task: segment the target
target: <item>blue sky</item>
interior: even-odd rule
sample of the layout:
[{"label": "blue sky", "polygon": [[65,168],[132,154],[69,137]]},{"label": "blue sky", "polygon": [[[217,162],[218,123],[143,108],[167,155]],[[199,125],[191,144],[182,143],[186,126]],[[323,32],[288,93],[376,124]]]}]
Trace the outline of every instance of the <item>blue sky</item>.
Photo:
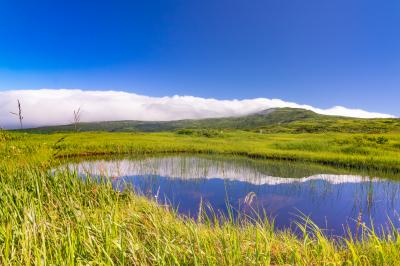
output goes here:
[{"label": "blue sky", "polygon": [[174,1],[73,1],[34,1],[2,0],[0,11],[0,90],[52,88],[71,88],[87,90],[122,90],[150,96],[183,95],[222,99],[267,97],[327,108],[338,105],[400,116],[400,0],[265,0],[243,1],[230,0]]}]

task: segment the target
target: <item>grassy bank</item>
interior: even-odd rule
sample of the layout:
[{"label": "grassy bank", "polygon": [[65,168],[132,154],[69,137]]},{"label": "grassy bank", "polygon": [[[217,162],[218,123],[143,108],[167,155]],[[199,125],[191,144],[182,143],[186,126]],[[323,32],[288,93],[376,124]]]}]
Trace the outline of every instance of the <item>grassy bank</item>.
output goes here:
[{"label": "grassy bank", "polygon": [[388,232],[386,237],[378,238],[374,232],[360,226],[362,237],[358,240],[349,238],[333,241],[324,236],[317,227],[299,238],[289,231],[277,231],[266,221],[233,223],[228,221],[224,223],[211,225],[205,221],[201,223],[180,218],[174,213],[128,191],[122,193],[114,191],[110,185],[81,180],[67,171],[51,175],[48,170],[66,156],[82,156],[98,154],[133,154],[179,152],[235,154],[257,157],[322,162],[327,164],[386,169],[394,172],[399,170],[400,137],[394,134],[368,135],[333,134],[304,134],[300,135],[278,134],[267,135],[241,132],[221,132],[210,136],[206,134],[189,134],[165,133],[143,134],[121,133],[91,133],[40,135],[0,133],[0,247],[0,264],[30,265],[65,264],[130,264],[145,265],[149,264],[218,265],[286,264],[309,265],[323,264],[330,265],[365,265],[395,265],[400,259],[400,239],[396,231]]},{"label": "grassy bank", "polygon": [[62,157],[121,154],[182,153],[182,152],[193,153],[228,154],[242,155],[254,158],[279,159],[309,162],[338,166],[387,170],[400,172],[400,134],[396,133],[376,134],[358,134],[336,133],[310,134],[263,134],[239,131],[193,131],[181,132],[149,133],[78,133],[52,134],[48,135],[16,133],[7,136],[9,141],[2,144],[2,152],[7,156],[28,152],[42,155],[50,153],[54,157]]}]

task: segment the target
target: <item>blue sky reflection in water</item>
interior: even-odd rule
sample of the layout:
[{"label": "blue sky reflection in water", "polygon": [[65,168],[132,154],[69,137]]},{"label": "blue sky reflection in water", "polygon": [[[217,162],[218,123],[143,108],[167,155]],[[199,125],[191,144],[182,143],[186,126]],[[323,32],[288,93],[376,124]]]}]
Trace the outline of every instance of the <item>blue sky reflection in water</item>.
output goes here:
[{"label": "blue sky reflection in water", "polygon": [[[158,201],[163,204],[167,203],[178,209],[179,213],[194,217],[198,214],[200,202],[210,203],[214,209],[227,213],[226,200],[228,195],[229,202],[234,209],[251,214],[250,209],[264,209],[269,217],[275,217],[276,228],[285,228],[291,226],[301,212],[309,216],[322,228],[335,235],[344,235],[344,226],[348,225],[355,229],[357,217],[362,213],[362,221],[369,225],[372,218],[375,228],[388,226],[388,217],[398,229],[400,222],[398,212],[400,208],[400,182],[376,177],[372,178],[360,175],[352,175],[341,170],[283,162],[264,162],[260,161],[206,157],[176,156],[173,157],[159,157],[140,159],[125,159],[88,161],[77,164],[69,164],[71,168],[78,170],[81,175],[106,176],[112,178],[115,189],[123,190],[127,185],[132,185],[136,191],[154,199],[158,196]],[[252,192],[256,195],[251,204],[251,208],[245,202],[246,195]]]}]

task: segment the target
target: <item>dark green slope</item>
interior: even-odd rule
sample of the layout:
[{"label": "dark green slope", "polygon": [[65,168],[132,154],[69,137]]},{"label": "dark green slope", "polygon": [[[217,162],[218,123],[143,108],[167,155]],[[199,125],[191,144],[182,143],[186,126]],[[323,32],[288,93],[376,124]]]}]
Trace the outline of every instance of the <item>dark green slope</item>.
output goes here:
[{"label": "dark green slope", "polygon": [[[182,129],[193,129],[197,130],[210,129],[229,129],[252,130],[266,133],[275,132],[300,133],[307,132],[358,132],[375,133],[386,132],[399,129],[400,127],[399,119],[357,119],[341,117],[321,115],[308,110],[291,108],[275,108],[262,111],[257,113],[244,116],[234,117],[191,120],[184,120],[161,122],[127,121],[119,121],[79,123],[79,131],[96,131],[125,132],[138,131],[145,132],[172,131]],[[74,131],[74,125],[64,125],[62,126],[51,126],[24,130],[29,132],[44,133]]]}]

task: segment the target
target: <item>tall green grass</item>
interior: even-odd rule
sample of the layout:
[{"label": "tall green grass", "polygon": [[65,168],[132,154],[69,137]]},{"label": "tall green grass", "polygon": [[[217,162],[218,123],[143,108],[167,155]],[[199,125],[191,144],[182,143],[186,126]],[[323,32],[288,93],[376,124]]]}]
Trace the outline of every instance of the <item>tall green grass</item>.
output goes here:
[{"label": "tall green grass", "polygon": [[[85,154],[108,153],[192,152],[239,153],[251,148],[249,154],[268,153],[278,143],[287,143],[301,141],[285,135],[261,136],[239,132],[223,138],[213,139],[198,137],[177,136],[171,133],[150,135],[143,134],[80,134],[60,135],[39,136],[12,134],[0,140],[0,265],[7,265],[217,265],[396,265],[400,259],[400,239],[395,227],[380,237],[373,228],[366,228],[361,222],[357,237],[339,238],[334,240],[324,235],[323,231],[306,218],[296,226],[303,234],[296,234],[289,230],[281,231],[274,228],[273,221],[262,219],[253,220],[245,219],[234,220],[229,216],[222,222],[211,215],[195,220],[181,218],[173,211],[137,195],[132,191],[117,192],[106,179],[102,184],[90,179],[83,180],[74,173],[66,171],[51,172],[58,165],[60,157]],[[305,141],[334,141],[338,136],[321,137],[314,139],[307,136],[300,136]],[[397,136],[388,136],[390,145],[398,141]],[[286,157],[288,150],[281,150]],[[383,151],[395,148],[387,146]],[[302,151],[308,156],[311,152]],[[397,158],[391,158],[396,163]]]},{"label": "tall green grass", "polygon": [[119,192],[113,190],[111,184],[106,182],[101,183],[88,179],[84,181],[72,173],[63,171],[52,174],[45,170],[30,164],[13,169],[17,166],[0,167],[0,260],[2,265],[50,265],[97,264],[178,265],[247,265],[290,264],[305,265],[326,264],[395,265],[400,258],[400,238],[395,230],[390,231],[383,237],[378,237],[374,230],[362,227],[360,232],[363,237],[333,240],[328,238],[315,224],[307,220],[297,224],[302,233],[301,237],[289,231],[279,231],[267,220],[234,220],[228,216],[224,221],[211,217],[204,217],[198,221],[178,217],[173,211],[158,206],[153,202],[136,195],[131,191]]}]

